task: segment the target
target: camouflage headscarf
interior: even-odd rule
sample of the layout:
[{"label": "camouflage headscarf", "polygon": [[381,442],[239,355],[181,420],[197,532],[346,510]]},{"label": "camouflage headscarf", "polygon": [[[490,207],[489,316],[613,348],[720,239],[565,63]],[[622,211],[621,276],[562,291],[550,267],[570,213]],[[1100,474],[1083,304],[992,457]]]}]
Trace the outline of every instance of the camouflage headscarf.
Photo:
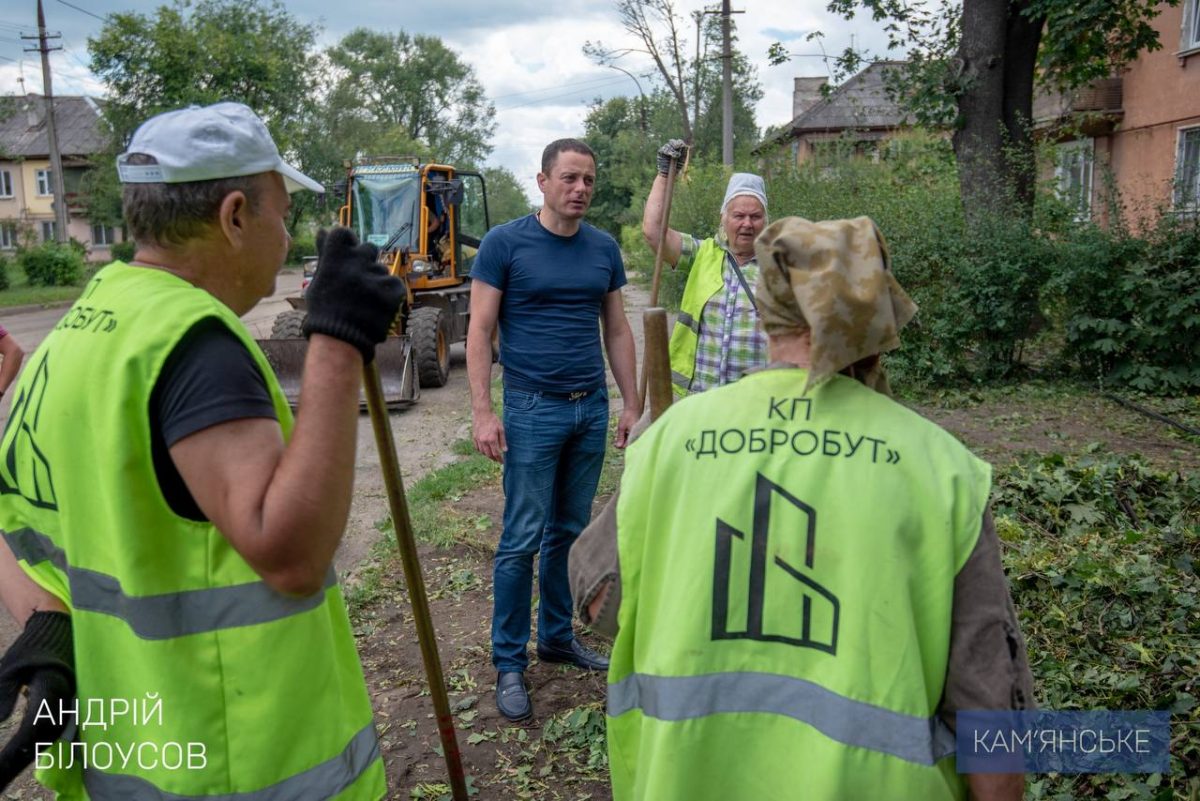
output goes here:
[{"label": "camouflage headscarf", "polygon": [[[760,267],[756,295],[759,315],[767,335],[811,333],[811,366],[804,391],[864,358],[900,347],[898,331],[911,320],[918,308],[899,285],[891,271],[886,243],[870,217],[816,222],[788,216],[767,227],[756,240],[756,254]],[[890,394],[882,368],[878,366],[859,378],[867,385]]]}]

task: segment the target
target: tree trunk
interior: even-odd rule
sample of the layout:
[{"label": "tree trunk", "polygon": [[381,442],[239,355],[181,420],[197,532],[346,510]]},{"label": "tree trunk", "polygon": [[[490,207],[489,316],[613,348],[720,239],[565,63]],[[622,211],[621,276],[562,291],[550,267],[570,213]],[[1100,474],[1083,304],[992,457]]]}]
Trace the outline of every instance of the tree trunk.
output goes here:
[{"label": "tree trunk", "polygon": [[1004,157],[1005,43],[1008,28],[1009,0],[963,0],[962,37],[959,53],[962,88],[957,101],[960,123],[953,136],[964,212],[968,224],[974,224],[990,211],[1004,212],[1009,205],[1005,176],[1007,163]]},{"label": "tree trunk", "polygon": [[1037,56],[1045,20],[1041,17],[1031,18],[1020,12],[1029,5],[1027,0],[1012,3],[1007,26],[1004,68],[1003,124],[1007,139],[1006,158],[1006,172],[1016,210],[1028,216],[1032,211],[1036,181],[1036,167],[1032,136],[1033,118],[1032,114],[1033,88],[1037,64]]}]

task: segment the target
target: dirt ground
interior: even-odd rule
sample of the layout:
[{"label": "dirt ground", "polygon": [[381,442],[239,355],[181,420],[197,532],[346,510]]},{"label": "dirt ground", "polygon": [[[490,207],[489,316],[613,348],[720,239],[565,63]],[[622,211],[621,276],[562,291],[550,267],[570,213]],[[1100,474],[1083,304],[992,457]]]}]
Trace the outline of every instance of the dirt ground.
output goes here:
[{"label": "dirt ground", "polygon": [[[489,482],[456,500],[455,509],[480,522],[473,543],[441,548],[426,544],[419,548],[465,768],[476,799],[484,801],[515,799],[610,799],[602,749],[604,676],[537,662],[533,652],[527,677],[536,713],[529,723],[515,727],[500,716],[493,701],[494,674],[490,663],[491,551],[498,539],[503,500],[498,481]],[[360,435],[357,482],[350,526],[337,562],[347,585],[376,580],[369,602],[356,604],[353,622],[377,720],[392,799],[438,798],[447,793],[444,764],[407,597],[396,558],[385,550],[381,574],[371,579],[362,569],[371,563],[371,547],[383,537],[375,525],[388,514],[373,443],[365,419]],[[1160,468],[1194,470],[1200,465],[1197,443],[1098,396],[1065,399],[1057,389],[1020,385],[1010,395],[991,393],[986,400],[959,393],[911,403],[922,413],[954,432],[985,458],[1002,465],[1030,451],[1080,453],[1094,443],[1110,451],[1141,454]],[[407,486],[429,471],[454,460],[451,444],[470,435],[469,405],[464,360],[459,346],[447,388],[424,392],[420,404],[392,418]],[[645,291],[631,286],[625,297],[641,353],[640,312],[647,300]],[[48,798],[27,776],[4,796],[11,801]],[[604,650],[607,644],[584,632],[583,641]]]}]

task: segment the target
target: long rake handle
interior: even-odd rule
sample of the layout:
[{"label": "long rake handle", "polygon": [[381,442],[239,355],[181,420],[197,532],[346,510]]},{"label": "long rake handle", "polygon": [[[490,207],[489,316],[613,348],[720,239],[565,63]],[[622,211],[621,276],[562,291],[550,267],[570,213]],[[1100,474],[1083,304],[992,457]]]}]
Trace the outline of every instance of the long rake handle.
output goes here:
[{"label": "long rake handle", "polygon": [[[672,159],[669,164],[668,173],[666,177],[665,194],[662,213],[660,222],[658,243],[655,256],[654,270],[650,298],[650,307],[657,307],[662,271],[664,246],[669,226],[669,220],[678,165],[677,160]],[[644,410],[646,401],[648,376],[647,369],[647,361],[644,347],[639,394],[640,408]]]},{"label": "long rake handle", "polygon": [[364,391],[373,428],[390,509],[417,631],[418,639],[435,713],[454,801],[469,801],[460,751],[458,745],[424,581],[419,561],[394,440],[377,365],[373,362],[363,368]]}]

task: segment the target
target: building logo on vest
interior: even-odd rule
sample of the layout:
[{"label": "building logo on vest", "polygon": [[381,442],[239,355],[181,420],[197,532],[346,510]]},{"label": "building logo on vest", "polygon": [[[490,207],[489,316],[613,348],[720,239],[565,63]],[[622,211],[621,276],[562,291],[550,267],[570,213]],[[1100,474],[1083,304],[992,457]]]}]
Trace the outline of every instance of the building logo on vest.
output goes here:
[{"label": "building logo on vest", "polygon": [[33,379],[20,393],[14,401],[6,434],[8,441],[0,468],[0,494],[19,494],[34,507],[51,510],[59,509],[50,465],[36,441],[42,403],[48,382],[49,374],[47,355],[43,354],[37,365],[26,368],[34,373]]},{"label": "building logo on vest", "polygon": [[811,575],[814,568],[817,511],[759,472],[755,490],[752,531],[748,541],[745,533],[718,518],[716,524],[716,542],[711,639],[716,640],[752,639],[820,650],[836,656],[840,610],[839,599]]}]

